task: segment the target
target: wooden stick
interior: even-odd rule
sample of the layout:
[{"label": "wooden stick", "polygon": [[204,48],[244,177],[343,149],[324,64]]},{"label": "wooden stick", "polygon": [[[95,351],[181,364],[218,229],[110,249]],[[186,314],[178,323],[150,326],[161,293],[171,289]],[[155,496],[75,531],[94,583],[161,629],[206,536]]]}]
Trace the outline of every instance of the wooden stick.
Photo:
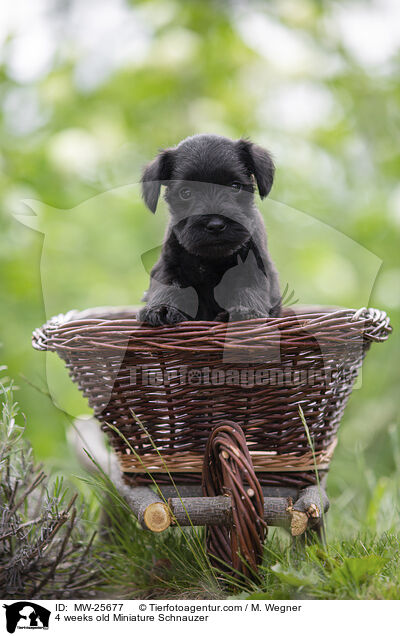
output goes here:
[{"label": "wooden stick", "polygon": [[119,492],[124,498],[134,514],[143,528],[156,532],[161,532],[167,529],[171,523],[171,515],[168,507],[156,493],[155,493],[147,486],[131,488],[125,485],[122,489],[119,483],[117,488]]},{"label": "wooden stick", "polygon": [[[231,521],[231,502],[229,496],[168,498],[168,507],[158,495],[147,486],[130,487],[119,480],[114,482],[118,490],[127,502],[143,528],[157,532],[161,532],[173,524],[182,526],[217,525],[229,525]],[[321,498],[318,487],[310,487],[301,492],[300,496],[294,505],[290,497],[266,497],[264,501],[264,519],[268,525],[290,528],[293,536],[298,536],[304,533],[308,526],[317,522],[322,514],[322,508],[325,513],[329,506],[329,502],[324,491],[321,486]]]},{"label": "wooden stick", "polygon": [[[231,502],[229,496],[218,496],[216,497],[194,497],[181,499],[177,498],[169,498],[168,503],[175,523],[181,526],[196,525],[230,525],[231,521]],[[265,499],[264,504],[264,519],[268,525],[290,528],[292,516],[289,509],[290,503],[290,499],[281,497],[270,497]]]},{"label": "wooden stick", "polygon": [[[160,489],[162,494],[165,499],[180,497],[182,498],[191,497],[202,497],[202,489],[201,484],[185,485],[178,485],[176,489],[173,485],[160,485]],[[285,487],[274,487],[262,486],[262,490],[265,498],[270,497],[283,497],[285,498],[290,497],[294,500],[298,499],[301,489]]]},{"label": "wooden stick", "polygon": [[[121,474],[117,475],[113,472],[113,482],[119,493],[125,500],[143,528],[157,532],[161,532],[173,524],[182,526],[217,525],[229,525],[231,520],[231,501],[229,496],[169,498],[167,506],[158,495],[147,486],[132,487],[124,483]],[[291,499],[287,497],[267,497],[264,502],[264,518],[267,524],[277,526],[289,528],[292,520],[292,514],[290,510]]]},{"label": "wooden stick", "polygon": [[142,486],[132,487],[124,483],[122,475],[116,462],[112,461],[110,477],[120,495],[123,497],[143,528],[155,532],[161,532],[165,530],[170,526],[172,519],[170,511],[167,504],[163,501],[161,497],[147,486]]},{"label": "wooden stick", "polygon": [[169,507],[173,516],[173,522],[182,526],[197,525],[230,525],[231,519],[231,501],[229,496],[218,496],[216,497],[191,497],[182,499],[176,498],[172,498],[168,499]]}]

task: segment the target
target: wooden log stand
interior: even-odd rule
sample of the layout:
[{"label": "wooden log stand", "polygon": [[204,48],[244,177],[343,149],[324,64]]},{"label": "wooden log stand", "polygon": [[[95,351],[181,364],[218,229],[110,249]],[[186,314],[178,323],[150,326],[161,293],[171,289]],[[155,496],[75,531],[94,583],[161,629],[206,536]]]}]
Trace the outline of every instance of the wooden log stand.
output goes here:
[{"label": "wooden log stand", "polygon": [[301,545],[311,530],[321,537],[324,532],[323,518],[329,507],[329,503],[323,483],[301,489],[277,487],[261,487],[253,467],[243,431],[239,425],[229,421],[214,428],[209,438],[204,458],[202,486],[132,486],[122,472],[114,457],[111,467],[110,477],[120,495],[127,503],[143,529],[159,533],[172,526],[206,526],[206,542],[211,564],[237,575],[254,576],[262,560],[264,540],[268,526],[281,526],[292,534],[294,545]]},{"label": "wooden log stand", "polygon": [[[158,493],[148,486],[139,486],[133,487],[125,483],[119,469],[117,465],[112,471],[111,478],[117,490],[137,518],[143,529],[155,532],[162,532],[171,526],[195,526],[210,525],[230,527],[232,521],[232,506],[229,494],[212,497],[202,497],[200,486],[186,486],[178,487],[178,492],[172,487],[161,487]],[[287,488],[263,488],[264,502],[264,520],[267,526],[282,527],[290,531],[293,537],[301,535],[308,529],[318,529],[324,514],[328,511],[329,501],[323,485],[319,486],[311,486],[302,490]]]},{"label": "wooden log stand", "polygon": [[[171,527],[206,526],[206,541],[211,563],[221,567],[221,561],[227,564],[227,570],[253,576],[262,560],[262,545],[268,526],[282,527],[292,535],[294,546],[302,546],[309,535],[324,536],[324,514],[328,511],[329,503],[325,490],[326,472],[321,477],[321,483],[304,489],[283,487],[261,487],[253,468],[243,432],[238,424],[228,423],[215,428],[207,446],[204,460],[202,485],[170,485],[132,486],[130,474],[123,475],[115,454],[103,456],[97,452],[99,467],[108,474],[118,493],[125,501],[143,529],[159,534]],[[100,435],[98,440],[100,449],[103,441],[98,427],[91,431],[89,447],[95,447],[96,435]],[[93,464],[89,463],[86,467],[93,470]]]}]

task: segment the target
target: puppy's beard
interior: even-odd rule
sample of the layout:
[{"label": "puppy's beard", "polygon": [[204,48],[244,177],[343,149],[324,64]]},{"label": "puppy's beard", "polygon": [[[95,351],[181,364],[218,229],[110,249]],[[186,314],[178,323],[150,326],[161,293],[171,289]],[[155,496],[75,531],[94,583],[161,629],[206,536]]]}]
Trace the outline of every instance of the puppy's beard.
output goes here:
[{"label": "puppy's beard", "polygon": [[244,236],[239,240],[235,241],[233,238],[229,239],[222,236],[214,237],[207,237],[202,234],[195,239],[190,234],[185,232],[181,233],[176,232],[175,234],[180,245],[189,253],[203,258],[212,260],[225,258],[234,254],[242,248],[250,239],[249,235]]},{"label": "puppy's beard", "polygon": [[174,226],[174,233],[180,245],[189,253],[203,258],[212,260],[225,258],[234,254],[247,244],[251,237],[251,233],[243,226],[237,222],[233,223],[220,233],[216,234],[209,233],[202,224],[193,223],[186,224],[181,221]]},{"label": "puppy's beard", "polygon": [[194,255],[212,260],[216,260],[228,257],[236,253],[242,246],[242,244],[234,245],[214,244],[216,245],[205,244],[207,245],[190,246],[190,249],[184,245],[183,246],[186,250]]}]

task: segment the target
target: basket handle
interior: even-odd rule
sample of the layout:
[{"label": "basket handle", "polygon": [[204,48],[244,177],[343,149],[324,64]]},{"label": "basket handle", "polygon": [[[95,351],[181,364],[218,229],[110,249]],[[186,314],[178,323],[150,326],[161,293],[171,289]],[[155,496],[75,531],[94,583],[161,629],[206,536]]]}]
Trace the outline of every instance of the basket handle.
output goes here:
[{"label": "basket handle", "polygon": [[355,321],[364,320],[364,331],[363,335],[365,339],[369,341],[380,342],[386,341],[392,331],[392,327],[390,324],[390,318],[384,311],[373,308],[362,307],[354,313],[350,321]]},{"label": "basket handle", "polygon": [[43,327],[35,329],[35,330],[32,335],[32,345],[34,349],[41,351],[47,351],[48,349],[47,341],[47,337],[43,329]]},{"label": "basket handle", "polygon": [[51,346],[52,334],[54,334],[60,326],[72,319],[77,312],[74,309],[66,314],[61,314],[54,316],[42,326],[35,329],[32,335],[32,346],[37,350],[43,351],[54,350]]}]

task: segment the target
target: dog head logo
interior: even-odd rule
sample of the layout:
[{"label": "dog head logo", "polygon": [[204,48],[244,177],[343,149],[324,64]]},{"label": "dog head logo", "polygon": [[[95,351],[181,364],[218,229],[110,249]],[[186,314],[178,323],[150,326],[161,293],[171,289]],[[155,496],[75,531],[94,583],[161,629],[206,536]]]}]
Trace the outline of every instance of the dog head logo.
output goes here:
[{"label": "dog head logo", "polygon": [[51,612],[45,608],[33,602],[20,601],[8,605],[4,604],[3,606],[6,612],[6,627],[8,633],[13,634],[16,629],[48,629],[50,616]]}]

